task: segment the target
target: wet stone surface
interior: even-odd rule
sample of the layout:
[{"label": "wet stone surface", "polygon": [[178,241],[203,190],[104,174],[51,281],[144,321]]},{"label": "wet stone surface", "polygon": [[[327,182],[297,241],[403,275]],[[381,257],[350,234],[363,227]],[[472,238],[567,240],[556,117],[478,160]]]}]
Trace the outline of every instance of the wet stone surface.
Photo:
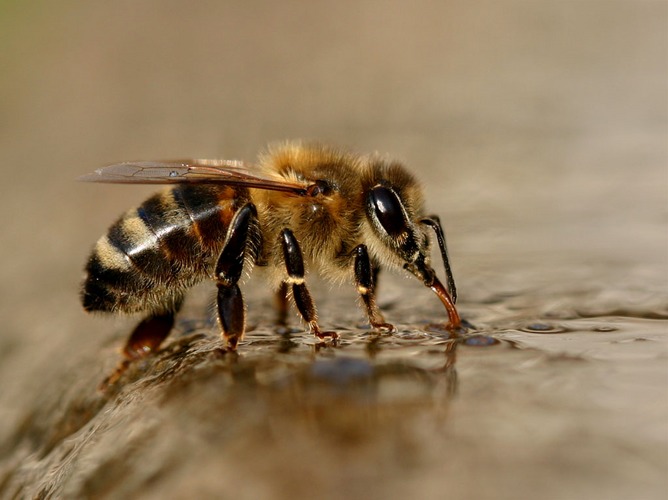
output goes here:
[{"label": "wet stone surface", "polygon": [[[3,446],[5,457],[1,487],[5,497],[61,496],[74,499],[107,493],[115,498],[139,495],[150,486],[155,495],[168,494],[172,485],[196,495],[234,492],[247,499],[259,493],[252,487],[237,491],[237,482],[264,483],[288,496],[315,489],[360,494],[369,480],[378,482],[377,495],[398,498],[415,487],[431,496],[441,487],[436,470],[450,470],[479,461],[478,471],[528,467],[528,460],[546,461],[547,466],[532,468],[537,481],[548,481],[553,462],[567,464],[584,485],[600,466],[611,467],[598,453],[617,453],[618,470],[628,481],[636,475],[634,454],[640,453],[656,462],[643,464],[645,478],[651,478],[660,472],[663,452],[660,427],[646,425],[664,414],[663,381],[646,378],[651,364],[666,358],[665,321],[612,316],[554,321],[529,320],[510,330],[503,315],[488,317],[474,328],[451,332],[438,323],[398,324],[396,334],[380,334],[354,327],[339,331],[339,340],[321,341],[293,326],[278,332],[260,319],[234,353],[224,351],[209,322],[186,317],[160,352],[129,365],[115,383],[95,389],[118,357],[110,352],[84,361],[69,374],[68,389],[55,398],[48,387],[33,396],[41,402],[32,413],[25,414],[16,433]],[[640,413],[623,410],[629,398],[655,402]],[[224,477],[230,467],[236,480],[201,480],[201,467]],[[345,485],[332,478],[331,471],[350,468]],[[474,483],[458,481],[459,492],[478,491]],[[505,487],[502,477],[494,473],[496,484]],[[401,483],[383,479],[400,474]],[[473,306],[482,318],[485,306]]]}]

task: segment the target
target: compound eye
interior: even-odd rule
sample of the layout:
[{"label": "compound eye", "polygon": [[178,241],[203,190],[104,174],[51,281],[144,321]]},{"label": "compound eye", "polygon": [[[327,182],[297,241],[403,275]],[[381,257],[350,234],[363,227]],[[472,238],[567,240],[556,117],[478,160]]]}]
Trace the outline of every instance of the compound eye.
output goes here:
[{"label": "compound eye", "polygon": [[407,231],[407,224],[405,220],[405,214],[401,200],[394,191],[386,187],[378,186],[371,190],[369,197],[371,206],[372,206],[377,219],[385,231],[392,237],[398,237]]}]

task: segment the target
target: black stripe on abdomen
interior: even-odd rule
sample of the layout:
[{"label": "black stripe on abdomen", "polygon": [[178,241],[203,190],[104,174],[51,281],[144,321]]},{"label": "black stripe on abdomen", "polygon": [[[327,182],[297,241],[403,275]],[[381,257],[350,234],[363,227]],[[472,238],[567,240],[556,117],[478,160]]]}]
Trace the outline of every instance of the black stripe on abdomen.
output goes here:
[{"label": "black stripe on abdomen", "polygon": [[172,193],[175,203],[187,213],[193,225],[193,233],[198,239],[203,248],[207,251],[217,250],[221,248],[229,224],[236,208],[239,199],[244,200],[247,196],[247,190],[236,190],[231,187],[224,187],[193,185],[181,185],[173,188]]},{"label": "black stripe on abdomen", "polygon": [[196,260],[201,259],[202,247],[194,231],[192,222],[186,210],[179,206],[171,190],[168,190],[153,196],[144,202],[137,210],[137,214],[144,224],[156,236],[157,246],[163,251],[163,258],[170,263],[171,271],[175,273],[181,269],[190,267],[195,264]]}]

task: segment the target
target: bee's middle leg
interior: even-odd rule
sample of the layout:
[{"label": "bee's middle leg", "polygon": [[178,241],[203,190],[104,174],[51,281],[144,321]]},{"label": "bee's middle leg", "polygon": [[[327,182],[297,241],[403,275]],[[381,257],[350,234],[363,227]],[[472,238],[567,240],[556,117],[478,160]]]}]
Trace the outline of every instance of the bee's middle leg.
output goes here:
[{"label": "bee's middle leg", "polygon": [[377,305],[375,294],[375,288],[379,267],[373,267],[365,244],[360,244],[353,250],[354,258],[354,273],[356,286],[366,310],[371,326],[377,330],[388,331],[394,331],[395,329],[393,325],[385,322],[384,318]]},{"label": "bee's middle leg", "polygon": [[257,211],[251,203],[245,205],[236,213],[229,226],[224,245],[217,262],[215,270],[215,277],[218,289],[217,298],[218,315],[223,336],[226,340],[230,349],[235,349],[238,342],[244,335],[246,315],[243,297],[238,282],[242,274],[245,257],[251,233],[251,226],[257,222]]},{"label": "bee's middle leg", "polygon": [[317,311],[310,293],[305,283],[304,274],[305,276],[303,256],[297,240],[291,230],[286,228],[281,233],[281,244],[288,277],[285,282],[287,286],[291,286],[293,299],[298,310],[303,319],[308,325],[311,332],[319,338],[330,337],[337,337],[336,333],[332,332],[322,332],[318,324]]}]

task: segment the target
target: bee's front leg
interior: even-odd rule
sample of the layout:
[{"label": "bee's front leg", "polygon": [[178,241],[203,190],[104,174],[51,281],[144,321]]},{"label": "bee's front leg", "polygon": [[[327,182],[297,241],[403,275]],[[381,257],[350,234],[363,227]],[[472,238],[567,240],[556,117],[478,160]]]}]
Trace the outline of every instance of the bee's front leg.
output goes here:
[{"label": "bee's front leg", "polygon": [[284,260],[288,276],[285,282],[288,286],[291,286],[292,294],[295,304],[304,321],[308,324],[311,332],[315,335],[320,338],[337,336],[335,332],[322,332],[317,321],[317,312],[313,301],[304,279],[305,272],[303,256],[299,245],[294,235],[290,229],[286,228],[281,232],[280,239],[283,251]]},{"label": "bee's front leg", "polygon": [[378,268],[372,266],[368,253],[366,245],[360,244],[353,250],[354,260],[354,273],[356,286],[366,310],[371,326],[377,330],[386,331],[395,331],[395,327],[391,324],[385,322],[384,318],[377,305],[375,295],[375,285],[378,272]]},{"label": "bee's front leg", "polygon": [[251,227],[257,223],[257,212],[255,206],[249,203],[243,206],[235,215],[228,228],[224,245],[217,262],[215,270],[215,277],[218,289],[217,300],[218,315],[223,336],[226,340],[230,349],[235,349],[238,342],[243,336],[245,329],[245,310],[243,298],[238,282],[242,274],[245,256],[251,234]]}]

